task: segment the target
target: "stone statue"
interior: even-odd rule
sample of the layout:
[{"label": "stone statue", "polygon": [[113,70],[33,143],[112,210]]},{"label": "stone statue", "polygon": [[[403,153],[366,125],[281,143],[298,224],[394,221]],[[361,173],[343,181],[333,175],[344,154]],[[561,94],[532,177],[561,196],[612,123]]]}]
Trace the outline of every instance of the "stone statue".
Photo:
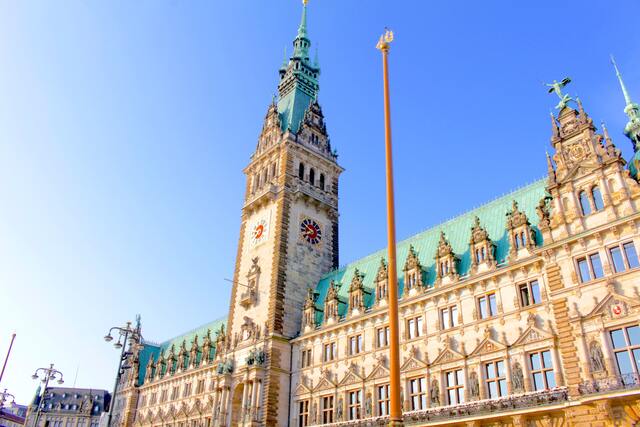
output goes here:
[{"label": "stone statue", "polygon": [[604,357],[600,345],[597,341],[592,341],[589,346],[591,364],[593,372],[600,372],[605,370],[604,361]]},{"label": "stone statue", "polygon": [[317,412],[318,408],[317,406],[317,402],[315,402],[312,404],[311,417],[311,423],[312,425],[317,423]]},{"label": "stone statue", "polygon": [[536,208],[536,212],[539,218],[539,223],[543,225],[548,227],[550,223],[549,200],[551,199],[548,197],[541,198],[537,207]]},{"label": "stone statue", "polygon": [[568,102],[574,100],[567,94],[563,94],[561,90],[566,85],[571,82],[571,78],[565,77],[560,83],[555,80],[550,84],[544,84],[549,87],[548,93],[555,92],[560,99],[560,101],[555,108],[559,110],[563,109],[567,104]]},{"label": "stone statue", "polygon": [[372,397],[370,393],[367,393],[365,401],[365,414],[368,418],[369,417],[372,415]]},{"label": "stone statue", "polygon": [[479,382],[477,372],[471,372],[471,373],[469,377],[469,394],[471,399],[477,399],[479,396]]},{"label": "stone statue", "polygon": [[438,380],[434,379],[431,384],[430,392],[431,404],[434,406],[439,406],[440,402],[439,391],[439,385]]},{"label": "stone statue", "polygon": [[522,367],[517,361],[513,366],[511,378],[513,389],[515,391],[524,391],[524,377]]},{"label": "stone statue", "polygon": [[261,351],[258,351],[255,357],[255,361],[256,365],[260,366],[264,364],[265,362],[266,356],[264,351],[263,350],[259,350]]},{"label": "stone statue", "polygon": [[338,401],[336,412],[336,420],[338,421],[342,421],[343,419],[343,402],[342,398],[339,398]]}]

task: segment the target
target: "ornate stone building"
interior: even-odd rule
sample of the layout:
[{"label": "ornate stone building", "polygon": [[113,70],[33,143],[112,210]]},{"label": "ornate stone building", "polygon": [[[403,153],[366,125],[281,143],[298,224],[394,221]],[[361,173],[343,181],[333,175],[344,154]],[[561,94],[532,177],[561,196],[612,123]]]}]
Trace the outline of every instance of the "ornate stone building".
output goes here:
[{"label": "ornate stone building", "polygon": [[[551,152],[546,161],[548,177],[398,243],[403,411],[407,425],[506,426],[633,426],[640,421],[640,264],[636,249],[640,244],[640,186],[637,181],[639,154],[627,165],[604,126],[600,134],[579,100],[574,103],[563,97],[557,115],[551,115]],[[385,249],[338,269],[338,180],[342,171],[329,140],[322,110],[317,101],[319,65],[310,59],[305,5],[292,56],[280,68],[279,96],[268,109],[255,152],[244,172],[247,178],[230,311],[225,320],[214,322],[159,345],[144,341],[142,350],[134,349],[116,400],[117,424],[127,427],[190,427],[272,425],[384,425],[388,411],[388,277]],[[640,137],[639,108],[630,97],[618,71],[630,122],[624,130],[636,149]]]},{"label": "ornate stone building", "polygon": [[[107,409],[110,404],[111,394],[105,390],[61,387],[47,387],[41,395],[39,386],[32,404],[28,406],[24,426],[29,427],[36,427],[36,417],[38,427],[99,427],[105,418]],[[40,405],[40,416],[36,414]]]}]

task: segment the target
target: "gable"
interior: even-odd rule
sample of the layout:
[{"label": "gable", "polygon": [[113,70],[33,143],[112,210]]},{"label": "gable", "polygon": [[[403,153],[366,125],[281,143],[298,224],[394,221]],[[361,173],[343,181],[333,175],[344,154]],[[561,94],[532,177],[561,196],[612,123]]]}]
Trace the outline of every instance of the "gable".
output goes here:
[{"label": "gable", "polygon": [[454,350],[447,346],[441,351],[434,361],[433,364],[445,363],[456,360],[464,358],[464,355]]},{"label": "gable", "polygon": [[389,378],[390,373],[389,371],[382,363],[378,363],[373,369],[371,373],[366,377],[366,380],[374,379]]},{"label": "gable", "polygon": [[327,379],[324,375],[319,382],[313,390],[314,391],[320,391],[330,389],[334,389],[336,386],[333,382]]},{"label": "gable", "polygon": [[528,327],[512,345],[513,346],[517,346],[527,344],[534,342],[541,341],[552,337],[550,334],[532,325]]},{"label": "gable", "polygon": [[338,384],[340,386],[348,385],[356,383],[361,383],[364,379],[361,377],[352,370],[354,369],[349,369],[343,378]]},{"label": "gable", "polygon": [[298,395],[306,394],[311,392],[311,390],[302,382],[300,382],[296,388],[295,390],[295,394]]},{"label": "gable", "polygon": [[427,367],[427,364],[421,360],[414,356],[412,356],[407,359],[401,367],[400,370],[402,372],[411,371],[424,368]]},{"label": "gable", "polygon": [[610,290],[610,293],[597,304],[598,305],[587,315],[583,317],[587,318],[602,317],[606,320],[611,320],[627,316],[630,313],[634,313],[639,311],[638,309],[640,303],[633,299],[616,293]]},{"label": "gable", "polygon": [[489,337],[487,337],[480,343],[478,345],[473,351],[470,355],[470,357],[485,354],[492,353],[507,348],[504,344],[498,342]]}]

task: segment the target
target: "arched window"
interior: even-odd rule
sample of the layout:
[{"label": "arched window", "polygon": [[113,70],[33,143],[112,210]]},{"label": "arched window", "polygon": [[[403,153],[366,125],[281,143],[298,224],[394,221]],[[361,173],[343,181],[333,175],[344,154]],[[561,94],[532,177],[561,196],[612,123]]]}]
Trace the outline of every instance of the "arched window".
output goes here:
[{"label": "arched window", "polygon": [[272,165],[272,177],[275,177],[277,175],[276,168],[276,164],[275,161]]},{"label": "arched window", "polygon": [[523,230],[520,234],[521,240],[520,238],[522,246],[525,247],[527,243],[526,242],[526,236]]},{"label": "arched window", "polygon": [[596,186],[594,186],[591,191],[592,196],[594,204],[595,210],[598,211],[602,210],[604,207],[603,201],[599,188]]},{"label": "arched window", "polygon": [[591,212],[591,207],[589,201],[589,199],[586,192],[582,191],[579,194],[579,199],[583,215],[589,215]]},{"label": "arched window", "polygon": [[480,261],[480,254],[479,249],[476,249],[475,252],[475,257],[476,263],[479,263]]},{"label": "arched window", "polygon": [[486,254],[485,247],[482,247],[481,250],[481,260],[484,261],[486,257]]},{"label": "arched window", "polygon": [[319,186],[321,190],[324,190],[325,188],[325,178],[324,174],[321,173],[319,179]]},{"label": "arched window", "polygon": [[299,164],[299,168],[298,175],[299,179],[303,180],[304,178],[304,170],[305,172],[304,164],[302,162]]},{"label": "arched window", "polygon": [[516,231],[514,238],[515,242],[515,246],[516,250],[520,248],[520,238],[518,233]]},{"label": "arched window", "polygon": [[315,185],[315,172],[313,168],[310,168],[309,173],[309,181],[311,185]]}]

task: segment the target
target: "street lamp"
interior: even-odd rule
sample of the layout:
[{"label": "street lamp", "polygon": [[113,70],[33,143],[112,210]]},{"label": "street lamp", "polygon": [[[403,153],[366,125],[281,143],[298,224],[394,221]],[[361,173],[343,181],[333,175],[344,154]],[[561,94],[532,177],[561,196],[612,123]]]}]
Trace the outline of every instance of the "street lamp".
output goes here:
[{"label": "street lamp", "polygon": [[125,327],[112,327],[104,337],[105,342],[109,342],[113,341],[112,331],[118,335],[118,339],[114,346],[117,349],[121,349],[118,368],[112,396],[109,408],[107,427],[111,427],[112,416],[115,405],[117,389],[121,376],[125,370],[130,368],[130,365],[122,365],[132,353],[130,351],[126,351],[126,345],[128,340],[130,350],[135,346],[141,346],[136,348],[141,349],[142,337],[139,326],[134,328],[131,326],[131,322],[127,322]]},{"label": "street lamp", "polygon": [[15,396],[12,394],[7,392],[7,391],[6,387],[3,392],[0,392],[0,409],[3,408],[6,401],[11,400],[11,403],[15,403]]},{"label": "street lamp", "polygon": [[58,384],[63,384],[64,382],[62,373],[54,368],[53,362],[48,368],[37,368],[31,378],[35,380],[40,379],[44,386],[41,399],[38,403],[35,421],[33,427],[37,427],[41,411],[44,404],[44,399],[48,385],[50,380],[56,380]]}]

